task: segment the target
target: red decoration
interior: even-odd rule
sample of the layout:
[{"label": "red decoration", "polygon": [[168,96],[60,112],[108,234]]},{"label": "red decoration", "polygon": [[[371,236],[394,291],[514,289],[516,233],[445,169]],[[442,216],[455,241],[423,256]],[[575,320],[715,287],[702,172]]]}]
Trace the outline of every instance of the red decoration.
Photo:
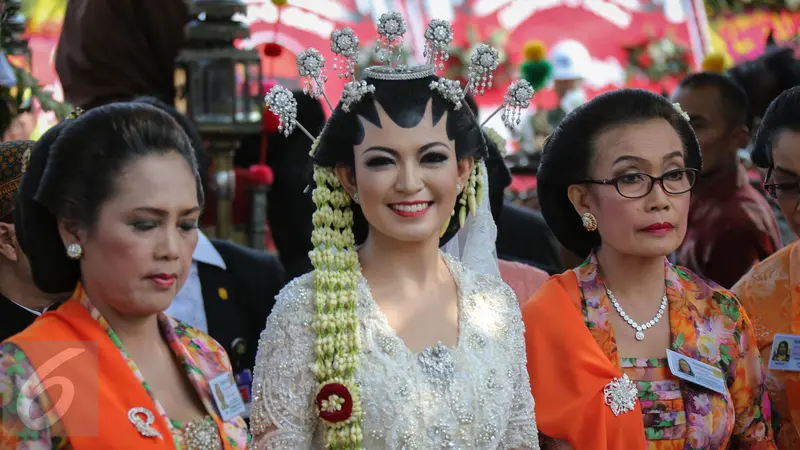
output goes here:
[{"label": "red decoration", "polygon": [[270,42],[265,44],[263,48],[263,52],[266,57],[273,58],[279,57],[282,54],[283,48],[282,46],[274,42]]},{"label": "red decoration", "polygon": [[249,167],[249,172],[252,177],[253,182],[263,185],[272,185],[274,178],[274,174],[271,168],[265,164],[256,164]]},{"label": "red decoration", "polygon": [[646,52],[641,52],[637,59],[638,64],[645,70],[649,69],[652,64],[653,64],[653,60],[651,56]]},{"label": "red decoration", "polygon": [[[347,387],[342,384],[336,383],[329,383],[322,387],[316,397],[316,405],[319,412],[320,418],[330,423],[336,423],[343,422],[349,419],[352,414],[353,404],[352,397]],[[329,399],[333,394],[344,400],[340,410],[331,412],[322,410],[322,402]]]}]

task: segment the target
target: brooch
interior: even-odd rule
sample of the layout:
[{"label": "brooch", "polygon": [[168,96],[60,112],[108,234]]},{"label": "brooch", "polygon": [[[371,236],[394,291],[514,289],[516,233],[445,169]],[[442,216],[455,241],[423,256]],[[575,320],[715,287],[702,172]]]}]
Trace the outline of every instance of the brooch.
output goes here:
[{"label": "brooch", "polygon": [[611,409],[615,416],[631,411],[635,408],[638,392],[635,385],[625,373],[621,378],[616,378],[606,385],[604,389],[604,401]]}]

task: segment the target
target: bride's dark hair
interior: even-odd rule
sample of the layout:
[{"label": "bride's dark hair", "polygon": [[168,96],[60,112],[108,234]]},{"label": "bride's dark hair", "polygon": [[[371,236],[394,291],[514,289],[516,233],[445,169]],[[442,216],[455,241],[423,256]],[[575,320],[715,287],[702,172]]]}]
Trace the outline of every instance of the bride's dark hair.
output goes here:
[{"label": "bride's dark hair", "polygon": [[[388,81],[368,79],[368,83],[375,87],[375,92],[364,96],[360,101],[350,107],[350,112],[343,111],[341,103],[337,105],[319,138],[319,144],[313,157],[314,164],[321,167],[333,168],[337,166],[355,167],[353,147],[362,143],[365,136],[365,131],[359,116],[378,127],[382,126],[376,103],[379,104],[393,122],[403,128],[413,129],[418,126],[424,115],[429,101],[431,104],[433,124],[437,124],[446,112],[446,130],[448,138],[455,141],[456,158],[460,161],[465,158],[484,159],[487,155],[487,145],[480,130],[480,126],[466,102],[462,101],[461,107],[456,111],[454,104],[446,100],[428,86],[440,78],[435,75],[419,79],[404,81]],[[367,232],[367,223],[359,206],[351,204],[354,214],[354,231],[357,243],[363,242]],[[447,231],[440,241],[446,243],[458,229],[458,220],[451,220]]]}]

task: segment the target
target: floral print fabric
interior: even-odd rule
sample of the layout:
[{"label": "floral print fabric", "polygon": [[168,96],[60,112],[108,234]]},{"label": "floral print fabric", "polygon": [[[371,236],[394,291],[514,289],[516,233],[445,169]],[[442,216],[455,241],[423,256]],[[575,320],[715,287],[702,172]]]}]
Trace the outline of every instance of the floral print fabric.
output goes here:
[{"label": "floral print fabric", "polygon": [[764,361],[770,398],[778,417],[776,432],[778,448],[782,450],[793,450],[800,449],[800,398],[790,399],[787,394],[786,384],[800,385],[800,373],[784,371],[770,371],[765,364],[769,360],[775,334],[800,334],[800,241],[795,241],[752,268],[732,289],[742,303],[753,323],[756,339]]},{"label": "floral print fabric", "polygon": [[738,301],[730,292],[700,278],[683,268],[673,266],[665,259],[666,288],[669,305],[669,317],[672,334],[672,350],[721,369],[726,377],[728,392],[722,395],[672,377],[661,360],[626,360],[620,358],[609,316],[614,313],[599,275],[596,257],[592,255],[585,263],[575,269],[582,294],[582,313],[587,327],[609,360],[636,382],[643,411],[648,448],[652,450],[745,448],[750,449],[775,449],[770,421],[771,415],[760,358],[751,326]]},{"label": "floral print fabric", "polygon": [[[41,431],[34,431],[27,427],[16,412],[17,405],[30,409],[32,418],[43,416],[42,411],[51,411],[52,404],[46,395],[37,396],[32,392],[23,391],[23,385],[30,378],[36,378],[35,370],[23,352],[13,344],[6,343],[0,346],[0,399],[22,399],[4,404],[3,415],[0,425],[0,449],[52,449],[67,450],[72,448],[65,429],[57,420],[51,421],[52,426]],[[209,385],[209,379],[218,374],[231,371],[230,363],[221,346],[209,336],[181,322],[160,314],[158,320],[161,333],[175,356],[183,367],[189,380],[197,392],[206,410],[215,415],[217,411]],[[90,302],[80,285],[70,301],[79,301],[103,329],[119,350],[131,370],[152,398],[152,391],[116,334],[99,312]],[[249,434],[244,419],[237,417],[224,423],[224,430],[220,430],[220,436],[232,449],[246,449],[249,442]],[[157,399],[153,399],[158,412],[168,423],[177,449],[186,448],[180,422],[171,421]],[[38,382],[30,384],[36,387]]]}]

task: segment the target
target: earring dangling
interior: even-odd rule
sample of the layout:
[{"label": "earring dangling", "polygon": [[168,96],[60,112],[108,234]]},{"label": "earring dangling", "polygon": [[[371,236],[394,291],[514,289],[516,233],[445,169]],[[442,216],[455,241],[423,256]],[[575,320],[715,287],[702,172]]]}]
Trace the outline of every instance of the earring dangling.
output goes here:
[{"label": "earring dangling", "polygon": [[66,251],[67,255],[70,259],[77,260],[81,259],[83,252],[82,246],[78,243],[73,243],[68,245]]},{"label": "earring dangling", "polygon": [[456,185],[456,189],[458,194],[461,194],[462,190],[461,185],[457,183]]},{"label": "earring dangling", "polygon": [[353,200],[356,204],[360,205],[360,200],[359,195],[357,192],[353,194]]},{"label": "earring dangling", "polygon": [[594,215],[590,211],[582,214],[581,218],[583,226],[588,231],[593,231],[597,230],[597,221]]}]

